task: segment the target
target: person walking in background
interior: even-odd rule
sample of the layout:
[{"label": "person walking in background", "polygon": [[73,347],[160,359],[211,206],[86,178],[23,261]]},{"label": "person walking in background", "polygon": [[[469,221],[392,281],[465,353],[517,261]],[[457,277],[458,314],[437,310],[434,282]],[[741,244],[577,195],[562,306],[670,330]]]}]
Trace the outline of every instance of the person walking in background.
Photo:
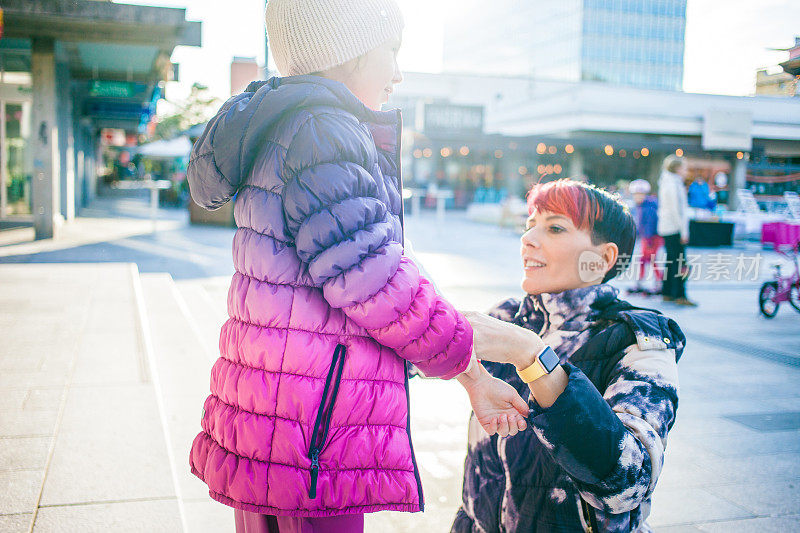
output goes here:
[{"label": "person walking in background", "polygon": [[[663,277],[663,272],[657,267],[655,262],[658,251],[663,244],[663,240],[658,234],[658,203],[655,196],[650,195],[651,187],[648,181],[638,178],[630,183],[628,189],[634,200],[634,205],[632,213],[637,226],[637,232],[641,248],[641,256],[639,272],[636,288],[633,292],[652,294],[660,291],[660,287]],[[648,267],[652,270],[656,283],[656,289],[652,291],[645,288],[644,283],[648,273]]]},{"label": "person walking in background", "polygon": [[481,425],[490,433],[512,434],[526,427],[527,404],[510,385],[490,376],[472,353],[473,333],[467,319],[439,294],[404,251],[400,165],[400,111],[379,111],[402,76],[396,61],[404,22],[395,0],[269,0],[266,9],[266,25],[272,54],[283,77],[254,83],[222,106],[193,147],[187,172],[193,199],[204,208],[216,209],[235,196],[234,272],[228,298],[229,319],[223,324],[219,344],[221,355],[211,371],[211,393],[204,405],[202,429],[193,442],[190,457],[191,471],[208,485],[210,497],[233,508],[237,532],[362,532],[365,513],[386,510],[416,512],[424,509],[422,486],[410,434],[408,371],[411,362],[428,377],[455,378],[466,388]]},{"label": "person walking in background", "polygon": [[684,160],[674,155],[670,155],[664,160],[659,181],[657,221],[658,234],[663,237],[666,253],[666,269],[662,289],[663,300],[690,307],[698,305],[687,298],[685,289],[686,267],[685,249],[689,239],[689,217],[687,195],[684,183],[688,170]]},{"label": "person walking in background", "polygon": [[703,178],[697,175],[690,185],[688,191],[688,205],[694,208],[712,211],[716,206],[716,202],[707,181]]}]

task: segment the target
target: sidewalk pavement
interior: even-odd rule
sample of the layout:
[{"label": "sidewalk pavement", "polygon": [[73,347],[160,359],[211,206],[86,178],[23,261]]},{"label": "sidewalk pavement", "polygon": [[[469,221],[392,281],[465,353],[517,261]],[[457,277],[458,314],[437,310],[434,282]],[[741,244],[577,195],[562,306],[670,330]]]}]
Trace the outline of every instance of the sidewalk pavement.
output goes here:
[{"label": "sidewalk pavement", "polygon": [[[188,227],[183,211],[162,210],[159,231],[153,235],[146,203],[118,200],[96,203],[63,231],[60,241],[31,242],[25,228],[0,232],[0,322],[4,341],[0,353],[0,488],[0,531],[233,531],[232,511],[208,498],[201,483],[188,474],[187,456],[208,387],[208,373],[216,354],[217,335],[225,314],[225,296],[232,269],[230,257],[232,229]],[[678,308],[653,299],[631,298],[636,304],[655,307],[675,318],[687,333],[688,345],[680,364],[681,398],[677,422],[670,435],[665,467],[655,494],[650,522],[657,531],[792,531],[800,528],[800,315],[785,305],[773,321],[758,317],[757,288],[775,254],[767,253],[756,281],[701,280],[689,285],[690,295],[701,304],[697,309]],[[459,213],[449,213],[443,225],[430,216],[407,217],[407,230],[418,256],[445,295],[461,308],[483,310],[505,296],[519,295],[518,234],[468,221]],[[467,396],[456,383],[417,379],[412,380],[412,429],[426,497],[425,514],[381,513],[366,517],[367,531],[447,531],[460,501],[460,478],[466,447]],[[763,251],[749,244],[722,251],[751,257]],[[701,251],[704,258],[720,252]]]}]

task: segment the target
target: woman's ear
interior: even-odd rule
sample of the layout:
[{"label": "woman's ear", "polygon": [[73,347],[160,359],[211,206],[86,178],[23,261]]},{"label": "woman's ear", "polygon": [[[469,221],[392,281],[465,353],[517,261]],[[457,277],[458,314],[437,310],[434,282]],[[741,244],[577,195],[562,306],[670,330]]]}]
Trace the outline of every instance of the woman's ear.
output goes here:
[{"label": "woman's ear", "polygon": [[612,242],[602,244],[599,252],[606,266],[606,274],[611,270],[616,263],[618,259],[619,255],[619,250],[617,244]]}]

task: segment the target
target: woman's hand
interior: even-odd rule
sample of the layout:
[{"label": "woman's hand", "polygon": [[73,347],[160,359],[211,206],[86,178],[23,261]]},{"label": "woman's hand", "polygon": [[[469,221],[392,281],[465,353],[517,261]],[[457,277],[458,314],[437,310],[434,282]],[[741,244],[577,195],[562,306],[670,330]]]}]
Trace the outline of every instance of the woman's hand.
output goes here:
[{"label": "woman's hand", "polygon": [[527,404],[512,386],[490,375],[486,369],[474,357],[468,370],[456,378],[465,388],[470,398],[470,402],[477,419],[486,432],[490,435],[497,433],[501,436],[514,435],[519,431],[523,431],[527,426],[525,419],[529,412]]},{"label": "woman's hand", "polygon": [[513,364],[520,370],[528,367],[534,362],[536,355],[544,349],[545,345],[541,338],[535,333],[519,326],[493,318],[483,313],[466,311],[462,313],[472,325],[474,340],[474,350],[479,359],[496,362]]}]

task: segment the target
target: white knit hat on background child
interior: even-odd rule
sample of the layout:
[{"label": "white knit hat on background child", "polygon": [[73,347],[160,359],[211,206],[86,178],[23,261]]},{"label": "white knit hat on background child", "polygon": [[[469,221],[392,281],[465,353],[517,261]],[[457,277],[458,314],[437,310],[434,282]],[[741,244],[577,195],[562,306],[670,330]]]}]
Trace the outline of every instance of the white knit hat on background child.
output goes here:
[{"label": "white knit hat on background child", "polygon": [[279,71],[283,76],[300,75],[323,71],[360,56],[379,46],[391,38],[400,36],[403,28],[403,19],[400,9],[394,0],[267,0],[265,16],[269,47]]},{"label": "white knit hat on background child", "polygon": [[638,179],[631,181],[628,187],[629,194],[647,194],[651,191],[651,187],[649,182],[645,180],[641,179]]}]

